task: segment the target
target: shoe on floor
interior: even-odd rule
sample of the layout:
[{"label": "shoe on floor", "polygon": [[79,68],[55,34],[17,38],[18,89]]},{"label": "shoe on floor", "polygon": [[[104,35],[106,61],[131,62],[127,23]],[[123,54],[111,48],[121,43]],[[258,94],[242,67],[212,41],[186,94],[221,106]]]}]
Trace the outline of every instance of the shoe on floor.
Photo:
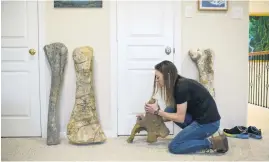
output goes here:
[{"label": "shoe on floor", "polygon": [[248,127],[248,131],[249,137],[251,137],[257,139],[262,139],[262,134],[261,129],[258,129],[254,126],[250,126]]},{"label": "shoe on floor", "polygon": [[226,136],[236,138],[247,139],[249,138],[248,129],[247,127],[241,126],[236,126],[231,129],[223,129],[223,131]]}]

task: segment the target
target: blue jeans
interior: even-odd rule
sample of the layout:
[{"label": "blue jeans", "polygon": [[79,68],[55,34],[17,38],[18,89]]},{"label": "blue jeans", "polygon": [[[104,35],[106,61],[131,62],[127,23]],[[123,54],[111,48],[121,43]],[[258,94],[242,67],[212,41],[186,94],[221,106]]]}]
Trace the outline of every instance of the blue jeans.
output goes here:
[{"label": "blue jeans", "polygon": [[[183,129],[179,132],[171,142],[168,147],[169,151],[170,152],[174,154],[182,154],[193,153],[206,149],[210,149],[213,147],[212,146],[211,142],[207,138],[211,136],[218,130],[220,125],[220,121],[212,122],[214,123],[204,124],[200,124],[195,121],[192,121],[191,115],[187,113],[185,119],[184,123],[173,122],[177,125]],[[175,113],[177,109],[173,108],[167,108],[166,107],[165,112],[171,113]]]}]

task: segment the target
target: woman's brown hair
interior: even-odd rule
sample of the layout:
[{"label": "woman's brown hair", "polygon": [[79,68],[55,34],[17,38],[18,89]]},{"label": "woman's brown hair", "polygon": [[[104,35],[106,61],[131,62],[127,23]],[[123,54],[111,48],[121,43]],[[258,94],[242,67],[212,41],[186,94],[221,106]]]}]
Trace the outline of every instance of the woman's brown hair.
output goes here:
[{"label": "woman's brown hair", "polygon": [[[161,96],[164,100],[167,106],[174,106],[174,86],[177,79],[179,75],[178,76],[178,71],[176,67],[171,61],[165,60],[155,65],[155,70],[157,70],[161,73],[163,74],[164,86],[160,89],[161,93]],[[154,79],[153,92],[153,96],[158,92],[158,88],[156,85],[156,75]]]}]

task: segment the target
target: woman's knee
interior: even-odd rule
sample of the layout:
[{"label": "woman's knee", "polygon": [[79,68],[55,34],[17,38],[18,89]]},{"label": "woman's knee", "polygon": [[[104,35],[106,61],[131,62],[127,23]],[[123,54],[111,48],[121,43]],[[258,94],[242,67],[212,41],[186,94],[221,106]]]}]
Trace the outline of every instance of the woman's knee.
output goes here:
[{"label": "woman's knee", "polygon": [[176,154],[176,145],[171,142],[168,146],[168,151],[173,154]]},{"label": "woman's knee", "polygon": [[184,154],[185,153],[184,148],[183,149],[180,145],[180,143],[176,143],[172,142],[168,145],[168,151],[173,154]]},{"label": "woman's knee", "polygon": [[176,148],[176,146],[172,141],[170,144],[169,142],[168,148],[169,152],[175,154],[176,150],[175,152]]}]

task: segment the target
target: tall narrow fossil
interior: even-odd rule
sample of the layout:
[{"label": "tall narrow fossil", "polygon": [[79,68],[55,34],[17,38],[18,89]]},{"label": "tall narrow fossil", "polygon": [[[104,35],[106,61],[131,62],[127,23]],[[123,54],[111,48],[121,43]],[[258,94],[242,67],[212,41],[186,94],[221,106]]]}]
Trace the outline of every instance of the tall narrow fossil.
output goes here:
[{"label": "tall narrow fossil", "polygon": [[45,45],[43,49],[44,49],[46,57],[49,63],[51,71],[51,85],[49,103],[48,114],[47,135],[47,145],[56,145],[60,143],[59,130],[59,125],[58,114],[59,110],[58,106],[60,94],[61,87],[64,75],[64,71],[67,60],[68,49],[67,48],[63,43],[56,42],[48,45]]}]

